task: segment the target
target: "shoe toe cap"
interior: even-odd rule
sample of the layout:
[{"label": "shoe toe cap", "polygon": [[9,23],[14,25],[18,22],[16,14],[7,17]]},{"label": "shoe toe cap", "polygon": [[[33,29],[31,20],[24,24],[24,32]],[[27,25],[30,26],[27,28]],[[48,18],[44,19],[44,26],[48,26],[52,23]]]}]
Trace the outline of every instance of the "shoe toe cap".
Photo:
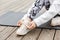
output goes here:
[{"label": "shoe toe cap", "polygon": [[18,29],[16,32],[17,35],[25,35],[26,33],[21,30]]}]

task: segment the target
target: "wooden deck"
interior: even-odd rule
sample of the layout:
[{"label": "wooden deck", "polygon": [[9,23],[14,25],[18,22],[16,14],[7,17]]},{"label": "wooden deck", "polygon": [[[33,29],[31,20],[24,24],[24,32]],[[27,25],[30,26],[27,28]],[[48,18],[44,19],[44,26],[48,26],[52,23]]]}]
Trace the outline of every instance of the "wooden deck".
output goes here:
[{"label": "wooden deck", "polygon": [[[17,36],[16,33],[15,33],[18,28],[16,27],[17,28],[11,27],[5,27],[1,26],[3,27],[0,26],[0,40],[60,40],[60,30],[55,30],[41,29],[37,29],[33,30],[26,35],[24,36]],[[9,11],[19,12],[19,11],[23,12],[27,12],[28,9],[32,4],[35,0],[30,0],[32,1],[28,0],[0,0],[0,16],[4,14]]]}]

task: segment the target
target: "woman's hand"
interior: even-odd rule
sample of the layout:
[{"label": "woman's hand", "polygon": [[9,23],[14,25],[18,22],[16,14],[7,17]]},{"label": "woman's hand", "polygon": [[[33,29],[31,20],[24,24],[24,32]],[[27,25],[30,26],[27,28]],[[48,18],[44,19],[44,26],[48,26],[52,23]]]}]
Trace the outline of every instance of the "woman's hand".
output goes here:
[{"label": "woman's hand", "polygon": [[22,24],[22,20],[20,20],[17,22],[17,26],[21,26]]},{"label": "woman's hand", "polygon": [[35,22],[32,21],[32,23],[31,21],[29,26],[27,26],[27,28],[31,30],[36,28],[36,26]]}]

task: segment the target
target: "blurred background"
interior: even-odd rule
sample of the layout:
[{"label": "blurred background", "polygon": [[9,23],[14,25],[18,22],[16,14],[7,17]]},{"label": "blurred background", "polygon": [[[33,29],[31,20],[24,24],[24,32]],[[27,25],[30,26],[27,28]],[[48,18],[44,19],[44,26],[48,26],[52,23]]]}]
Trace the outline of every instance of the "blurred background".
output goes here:
[{"label": "blurred background", "polygon": [[19,11],[24,12],[26,12],[27,11],[30,6],[31,8],[32,3],[36,0],[0,0],[0,15],[4,14],[10,11],[19,12]]}]

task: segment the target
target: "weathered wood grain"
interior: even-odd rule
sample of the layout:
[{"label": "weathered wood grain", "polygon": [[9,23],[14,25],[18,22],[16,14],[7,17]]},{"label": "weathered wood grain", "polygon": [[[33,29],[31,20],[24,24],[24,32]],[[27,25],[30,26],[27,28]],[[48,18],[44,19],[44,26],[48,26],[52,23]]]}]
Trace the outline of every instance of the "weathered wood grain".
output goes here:
[{"label": "weathered wood grain", "polygon": [[10,35],[6,40],[20,40],[24,37],[23,36],[19,36],[16,34],[16,30],[15,32],[12,32],[14,33]]},{"label": "weathered wood grain", "polygon": [[[3,0],[3,1],[0,0],[0,15],[2,15],[9,11],[19,12],[20,11],[26,12],[28,9],[32,4],[35,0],[29,1],[31,0],[5,0],[7,1]],[[29,2],[29,3],[28,4],[28,2]]]},{"label": "weathered wood grain", "polygon": [[0,32],[1,32],[6,29],[6,27],[0,26]]},{"label": "weathered wood grain", "polygon": [[57,30],[55,36],[54,40],[60,40],[60,30]]},{"label": "weathered wood grain", "polygon": [[0,32],[0,38],[1,40],[5,40],[9,35],[11,35],[16,28],[8,27],[6,27],[6,29],[4,31]]},{"label": "weathered wood grain", "polygon": [[43,30],[40,35],[38,39],[39,40],[53,40],[54,35],[55,31],[56,30]]}]

